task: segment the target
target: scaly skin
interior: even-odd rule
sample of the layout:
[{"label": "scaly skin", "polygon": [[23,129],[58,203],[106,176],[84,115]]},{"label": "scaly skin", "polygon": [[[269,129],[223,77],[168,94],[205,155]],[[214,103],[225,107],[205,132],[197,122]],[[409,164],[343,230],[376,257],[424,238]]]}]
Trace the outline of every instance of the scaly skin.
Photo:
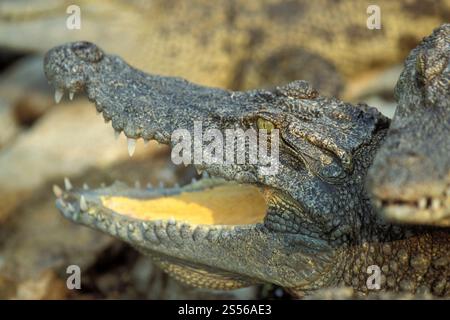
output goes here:
[{"label": "scaly skin", "polygon": [[[135,67],[152,73],[185,77],[196,83],[239,90],[275,86],[299,79],[307,80],[324,95],[336,96],[342,88],[342,78],[350,79],[372,69],[399,63],[416,44],[436,26],[450,19],[450,0],[378,0],[374,3],[370,0],[272,0],[256,1],[234,0],[192,0],[188,2],[180,0],[124,1],[115,0],[103,1],[80,0],[75,3],[81,8],[81,30],[66,29],[67,8],[73,1],[59,1],[37,0],[29,1],[3,0],[0,4],[0,45],[17,49],[45,52],[53,46],[68,41],[87,40],[98,44],[106,50],[118,54]],[[369,30],[366,25],[368,6],[375,4],[380,6],[382,28],[378,30]]]},{"label": "scaly skin", "polygon": [[450,226],[450,35],[450,24],[445,24],[424,41],[421,46],[413,50],[405,63],[405,68],[396,87],[398,106],[386,140],[378,152],[373,165],[370,170],[368,183],[376,201],[382,210],[383,215],[391,220],[403,223],[426,224]]},{"label": "scaly skin", "polygon": [[[304,81],[297,81],[272,91],[261,90],[238,92],[202,87],[177,78],[148,75],[129,66],[120,58],[106,54],[93,44],[84,42],[67,44],[53,49],[46,55],[44,66],[47,78],[57,89],[72,92],[86,91],[89,98],[118,132],[122,131],[131,139],[156,139],[159,143],[172,144],[170,137],[174,130],[184,128],[192,132],[193,121],[202,119],[203,129],[252,128],[276,127],[280,132],[280,161],[278,175],[260,175],[260,165],[247,163],[240,165],[195,165],[200,169],[220,178],[208,178],[183,188],[161,189],[134,189],[118,184],[98,190],[73,189],[69,184],[64,192],[56,188],[57,206],[67,218],[120,238],[154,259],[163,269],[191,285],[221,289],[227,289],[265,282],[278,284],[298,294],[320,288],[344,284],[366,293],[367,266],[378,264],[382,271],[382,290],[415,292],[424,288],[437,295],[446,296],[450,291],[448,277],[450,237],[449,231],[419,227],[403,227],[385,223],[375,214],[365,188],[365,177],[377,149],[385,137],[389,121],[373,108],[363,105],[352,106],[335,99],[321,96]],[[236,181],[245,187],[258,186],[268,208],[262,223],[234,225],[195,224],[172,219],[152,219],[130,216],[106,206],[103,199],[118,195],[130,199],[153,199],[205,192],[216,192],[218,186],[235,186]]]}]

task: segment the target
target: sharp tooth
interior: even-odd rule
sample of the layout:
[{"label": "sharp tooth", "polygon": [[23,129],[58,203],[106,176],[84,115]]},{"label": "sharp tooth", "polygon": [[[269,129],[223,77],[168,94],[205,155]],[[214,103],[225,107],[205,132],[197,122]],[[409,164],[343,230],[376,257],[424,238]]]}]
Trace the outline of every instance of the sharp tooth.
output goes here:
[{"label": "sharp tooth", "polygon": [[136,144],[136,140],[132,139],[133,138],[128,138],[128,152],[130,157],[132,157],[135,151]]},{"label": "sharp tooth", "polygon": [[148,183],[147,186],[148,189],[152,189],[153,187],[151,183]]},{"label": "sharp tooth", "polygon": [[140,181],[135,181],[135,187],[136,189],[140,189],[141,187]]},{"label": "sharp tooth", "polygon": [[86,211],[88,210],[88,207],[84,196],[82,195],[81,194],[80,201],[80,208],[81,210]]},{"label": "sharp tooth", "polygon": [[56,89],[54,97],[56,103],[59,103],[61,100],[64,94],[64,91],[61,89]]},{"label": "sharp tooth", "polygon": [[84,182],[83,187],[84,190],[89,190],[89,187],[86,182],[85,184]]},{"label": "sharp tooth", "polygon": [[420,209],[425,209],[426,207],[427,202],[426,198],[421,198],[420,200],[419,198],[418,205]]},{"label": "sharp tooth", "polygon": [[69,99],[72,100],[73,100],[74,96],[74,92],[69,92]]},{"label": "sharp tooth", "polygon": [[72,189],[72,185],[69,179],[66,177],[65,179],[64,177],[64,182],[65,188],[68,192],[69,191]]},{"label": "sharp tooth", "polygon": [[432,209],[436,210],[440,208],[441,204],[441,203],[440,199],[434,198],[436,199],[432,199],[432,204],[431,202]]},{"label": "sharp tooth", "polygon": [[68,203],[68,210],[72,212],[76,211],[75,210],[71,203]]},{"label": "sharp tooth", "polygon": [[117,140],[119,139],[121,132],[120,131],[116,131],[115,129],[114,133],[116,141]]},{"label": "sharp tooth", "polygon": [[200,175],[202,174],[203,170],[202,170],[198,168],[196,168],[197,173]]},{"label": "sharp tooth", "polygon": [[57,185],[53,185],[53,191],[56,197],[59,198],[62,196],[63,192],[59,186]]}]

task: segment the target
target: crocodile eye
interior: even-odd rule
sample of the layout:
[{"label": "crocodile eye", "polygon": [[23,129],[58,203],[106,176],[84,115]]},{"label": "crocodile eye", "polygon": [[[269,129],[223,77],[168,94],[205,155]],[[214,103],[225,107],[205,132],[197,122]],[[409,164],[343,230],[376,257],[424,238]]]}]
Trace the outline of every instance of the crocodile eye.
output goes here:
[{"label": "crocodile eye", "polygon": [[88,62],[97,62],[101,60],[103,56],[103,52],[94,44],[86,41],[80,41],[82,42],[77,42],[72,45],[72,49],[74,52],[79,58]]},{"label": "crocodile eye", "polygon": [[258,118],[257,121],[257,125],[258,129],[263,129],[267,130],[267,133],[271,133],[271,132],[275,127],[275,125],[270,121],[262,118]]}]

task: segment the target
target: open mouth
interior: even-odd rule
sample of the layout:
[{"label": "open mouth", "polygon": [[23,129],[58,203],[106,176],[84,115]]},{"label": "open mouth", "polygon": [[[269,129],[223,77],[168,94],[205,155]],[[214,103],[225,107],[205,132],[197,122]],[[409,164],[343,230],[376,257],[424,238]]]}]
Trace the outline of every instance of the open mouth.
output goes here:
[{"label": "open mouth", "polygon": [[[54,192],[57,197],[56,205],[65,217],[75,222],[98,228],[110,234],[121,237],[125,235],[119,228],[126,226],[133,231],[131,237],[136,238],[135,230],[140,229],[139,238],[145,239],[148,226],[161,226],[176,225],[192,235],[198,230],[207,233],[211,230],[226,230],[231,231],[238,227],[248,229],[264,223],[268,207],[264,193],[264,188],[249,184],[242,184],[232,181],[227,181],[221,178],[212,178],[204,171],[201,178],[181,187],[177,186],[168,188],[148,186],[144,188],[137,186],[131,187],[119,181],[110,186],[91,189],[86,185],[77,189],[66,177],[65,182],[65,191],[54,185]],[[130,238],[127,230],[126,237]]]},{"label": "open mouth", "polygon": [[85,187],[81,189],[74,189],[68,179],[65,180],[66,191],[62,191],[59,187],[55,186],[54,191],[58,199],[58,205],[68,217],[74,220],[79,220],[82,214],[95,214],[95,208],[103,208],[104,212],[109,212],[134,220],[143,222],[148,221],[177,221],[195,226],[201,225],[230,226],[255,224],[263,222],[267,209],[266,201],[260,189],[254,186],[228,182],[222,179],[205,177],[182,187],[166,188],[131,188],[122,183],[118,182],[109,187],[92,190]]},{"label": "open mouth", "polygon": [[236,185],[232,183],[224,183],[226,184],[213,186],[197,192],[194,191],[188,192],[181,190],[181,192],[173,195],[155,199],[143,199],[109,196],[100,198],[103,206],[121,214],[129,216],[136,219],[145,220],[153,220],[157,219],[164,220],[174,219],[188,222],[191,224],[223,225],[254,224],[261,221],[266,211],[265,204],[258,189],[248,186]]},{"label": "open mouth", "polygon": [[[203,170],[202,179],[181,187],[165,188],[134,188],[117,182],[111,186],[97,189],[79,188],[73,188],[69,180],[65,180],[65,191],[55,185],[54,192],[57,197],[57,206],[67,219],[90,226],[95,227],[113,235],[121,236],[120,231],[108,225],[112,221],[116,221],[120,224],[129,225],[131,230],[137,229],[131,225],[147,223],[159,225],[179,225],[188,226],[192,233],[199,228],[203,228],[207,230],[225,229],[230,230],[236,227],[250,228],[263,224],[268,210],[268,199],[271,193],[268,186],[247,183],[243,184],[215,177],[209,177],[206,167],[194,165],[198,171]],[[127,147],[130,157],[134,154],[137,139],[142,138],[146,143],[150,138],[139,134],[130,136],[122,129],[117,129],[117,125],[108,113],[108,109],[103,107],[89,96],[90,100],[94,102],[98,113],[102,114],[106,123],[110,123],[115,131],[116,139],[123,131],[127,138]],[[64,96],[64,91],[69,91],[69,98],[73,100],[73,90],[58,87],[55,93],[55,99],[58,104]],[[158,136],[158,131],[152,138],[158,142],[170,146],[170,141],[165,137]],[[144,237],[145,229],[140,236]]]}]

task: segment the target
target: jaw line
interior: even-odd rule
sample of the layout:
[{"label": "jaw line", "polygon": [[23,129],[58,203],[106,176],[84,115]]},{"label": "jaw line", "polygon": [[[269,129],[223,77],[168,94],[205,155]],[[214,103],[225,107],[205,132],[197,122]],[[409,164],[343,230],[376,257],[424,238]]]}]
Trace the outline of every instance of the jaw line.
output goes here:
[{"label": "jaw line", "polygon": [[[154,259],[162,258],[177,261],[212,270],[220,274],[227,274],[232,273],[241,278],[243,270],[222,270],[220,261],[223,257],[219,253],[222,242],[237,241],[232,239],[250,237],[254,233],[258,233],[257,228],[261,228],[262,224],[228,225],[222,225],[194,224],[173,219],[162,219],[148,220],[135,218],[115,211],[102,205],[101,197],[112,194],[130,197],[134,199],[155,198],[180,194],[182,192],[201,192],[202,188],[227,184],[223,179],[204,179],[180,188],[167,188],[145,189],[129,188],[125,184],[118,182],[109,187],[91,190],[79,189],[74,188],[64,192],[56,199],[56,205],[64,217],[76,223],[84,225],[122,240]],[[206,247],[208,250],[199,250],[199,247]],[[84,197],[84,204],[79,200]]]},{"label": "jaw line", "polygon": [[[150,190],[127,188],[123,183],[117,183],[105,188],[89,190],[73,188],[60,194],[56,201],[56,206],[66,218],[72,221],[103,232],[120,239],[153,258],[161,257],[189,263],[193,262],[200,268],[206,268],[218,274],[233,274],[242,279],[248,279],[251,283],[268,282],[267,275],[270,275],[270,282],[287,287],[293,287],[299,284],[299,280],[294,277],[286,277],[285,270],[281,270],[280,265],[286,258],[286,241],[296,243],[303,243],[301,252],[295,253],[304,257],[305,261],[314,257],[316,250],[327,245],[316,239],[315,244],[317,248],[308,247],[306,244],[310,242],[310,237],[305,235],[284,233],[270,230],[262,223],[228,225],[204,224],[192,224],[173,219],[143,220],[120,214],[111,209],[101,205],[100,197],[112,193],[126,195],[137,199],[154,196],[160,196],[164,191],[166,195],[180,193],[174,189],[154,189]],[[222,179],[212,179],[199,180],[180,189],[192,192],[198,192],[205,184],[214,185],[230,184]],[[231,248],[237,248],[252,240],[258,247],[250,247],[254,251],[256,260],[246,261],[246,254]],[[298,275],[307,279],[313,279],[320,276],[313,270],[299,270]],[[228,260],[230,269],[224,267],[224,259]],[[85,204],[81,205],[80,200],[83,195]],[[292,266],[286,265],[289,270]]]},{"label": "jaw line", "polygon": [[[140,218],[129,214],[123,214],[105,205],[104,199],[113,199],[126,198],[132,201],[167,199],[185,194],[199,194],[211,188],[216,188],[236,183],[214,178],[205,178],[182,187],[145,189],[131,188],[122,183],[118,182],[109,187],[89,190],[81,189],[72,189],[64,192],[56,199],[56,206],[66,218],[74,222],[94,228],[133,244],[137,241],[146,241],[146,236],[155,243],[158,242],[158,233],[156,229],[167,228],[178,228],[182,240],[181,232],[186,237],[190,237],[197,240],[211,232],[219,232],[226,236],[237,230],[242,231],[256,228],[259,224],[261,228],[263,222],[238,224],[193,223],[189,221],[177,220],[175,213],[173,217]],[[149,231],[145,229],[151,228],[155,229]],[[241,184],[242,189],[247,187]]]}]

